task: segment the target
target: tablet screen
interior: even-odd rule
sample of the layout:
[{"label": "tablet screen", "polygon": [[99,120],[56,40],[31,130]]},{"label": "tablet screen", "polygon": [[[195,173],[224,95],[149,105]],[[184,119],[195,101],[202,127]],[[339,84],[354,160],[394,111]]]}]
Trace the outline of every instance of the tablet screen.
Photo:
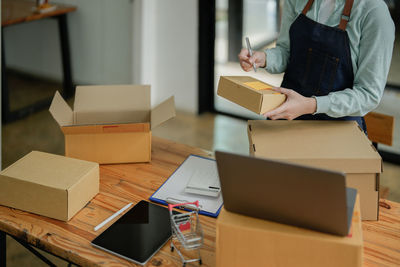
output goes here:
[{"label": "tablet screen", "polygon": [[171,230],[170,217],[168,209],[145,201],[141,201],[137,204],[112,225],[96,238],[92,241],[92,245],[99,248],[126,259],[143,265],[166,243],[171,236]]}]

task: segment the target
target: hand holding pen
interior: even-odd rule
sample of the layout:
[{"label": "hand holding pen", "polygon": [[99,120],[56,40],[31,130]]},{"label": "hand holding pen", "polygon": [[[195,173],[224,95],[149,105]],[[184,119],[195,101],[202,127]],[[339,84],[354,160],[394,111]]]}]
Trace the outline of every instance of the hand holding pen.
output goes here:
[{"label": "hand holding pen", "polygon": [[266,57],[264,52],[256,51],[252,51],[251,48],[249,41],[248,43],[248,38],[246,38],[246,41],[248,49],[244,48],[241,51],[238,56],[240,64],[243,70],[247,72],[254,68],[255,72],[257,67],[265,67],[266,65]]},{"label": "hand holding pen", "polygon": [[[248,53],[249,51],[250,59],[253,55],[253,53],[251,47],[250,42],[248,37],[246,37],[246,42]],[[256,72],[256,66],[254,61],[253,60],[252,65],[255,72]]]}]

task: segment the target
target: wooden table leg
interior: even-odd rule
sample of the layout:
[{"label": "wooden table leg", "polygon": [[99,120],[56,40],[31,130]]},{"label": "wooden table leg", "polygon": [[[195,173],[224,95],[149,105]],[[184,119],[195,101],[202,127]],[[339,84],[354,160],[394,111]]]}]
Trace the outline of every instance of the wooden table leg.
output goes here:
[{"label": "wooden table leg", "polygon": [[73,97],[74,93],[74,88],[72,80],[72,76],[70,56],[69,38],[68,33],[67,14],[62,14],[64,15],[57,16],[59,31],[61,50],[62,59],[63,77],[63,94],[65,98]]},{"label": "wooden table leg", "polygon": [[0,267],[6,267],[6,234],[4,232],[0,231]]},{"label": "wooden table leg", "polygon": [[2,30],[1,39],[2,37],[1,45],[2,55],[1,57],[2,69],[1,73],[2,77],[1,76],[2,82],[1,95],[2,121],[5,122],[9,119],[10,108],[9,107],[9,98],[8,83],[6,75],[5,56],[4,36]]}]

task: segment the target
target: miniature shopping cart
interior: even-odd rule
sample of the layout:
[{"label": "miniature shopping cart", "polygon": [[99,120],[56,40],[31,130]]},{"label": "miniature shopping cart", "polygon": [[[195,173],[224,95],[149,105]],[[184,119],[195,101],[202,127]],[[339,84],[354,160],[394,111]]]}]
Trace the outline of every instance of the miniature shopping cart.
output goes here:
[{"label": "miniature shopping cart", "polygon": [[[203,234],[198,215],[199,209],[199,203],[197,200],[196,202],[186,203],[173,204],[169,204],[168,207],[170,213],[172,232],[172,237],[170,245],[173,252],[175,248],[181,259],[185,267],[186,263],[198,261],[201,266],[202,262],[200,254],[200,249],[203,244]],[[184,248],[186,250],[197,250],[198,258],[193,259],[186,259],[181,252],[178,247]],[[189,205],[194,206],[193,211],[182,213],[173,214],[173,207],[186,207]]]}]

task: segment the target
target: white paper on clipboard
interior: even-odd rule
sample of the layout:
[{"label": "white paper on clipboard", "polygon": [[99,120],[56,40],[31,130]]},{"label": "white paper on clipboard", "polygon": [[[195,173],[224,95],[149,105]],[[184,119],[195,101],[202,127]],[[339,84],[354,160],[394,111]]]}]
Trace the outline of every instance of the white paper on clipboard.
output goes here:
[{"label": "white paper on clipboard", "polygon": [[193,173],[203,170],[210,170],[209,173],[218,174],[217,169],[216,161],[212,159],[209,159],[194,155],[190,155],[176,170],[160,188],[152,195],[151,199],[153,198],[169,202],[193,202],[198,200],[200,205],[200,210],[214,214],[218,212],[223,203],[222,194],[217,197],[199,195],[187,193],[185,191],[186,186],[193,175]]}]

